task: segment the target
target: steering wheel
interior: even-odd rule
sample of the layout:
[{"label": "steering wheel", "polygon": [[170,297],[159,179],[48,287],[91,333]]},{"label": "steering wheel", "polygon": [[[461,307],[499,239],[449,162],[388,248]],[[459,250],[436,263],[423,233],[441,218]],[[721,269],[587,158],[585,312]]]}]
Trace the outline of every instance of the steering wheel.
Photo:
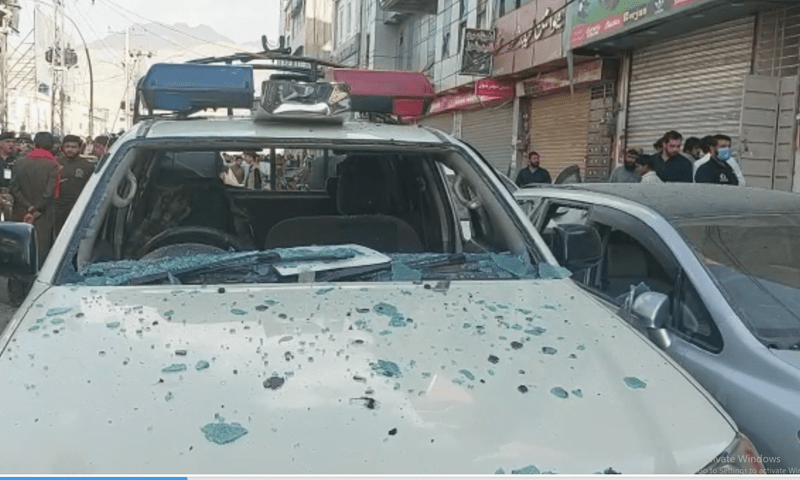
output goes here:
[{"label": "steering wheel", "polygon": [[233,236],[219,230],[213,228],[194,226],[181,226],[168,229],[151,238],[139,251],[139,258],[164,247],[181,244],[197,244],[210,246],[226,251],[241,251],[243,248],[240,242]]}]

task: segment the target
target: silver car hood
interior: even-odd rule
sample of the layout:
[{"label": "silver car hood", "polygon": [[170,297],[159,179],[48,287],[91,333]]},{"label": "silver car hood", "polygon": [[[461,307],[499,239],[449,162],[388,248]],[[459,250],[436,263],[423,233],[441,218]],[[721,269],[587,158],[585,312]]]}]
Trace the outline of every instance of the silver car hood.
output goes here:
[{"label": "silver car hood", "polygon": [[770,349],[771,352],[777,357],[795,368],[800,369],[800,351],[794,350],[784,350]]},{"label": "silver car hood", "polygon": [[0,470],[4,473],[204,474],[219,473],[477,473],[512,472],[596,473],[610,468],[621,473],[694,473],[725,449],[736,433],[726,415],[658,350],[566,279],[535,281],[458,282],[438,288],[435,284],[243,285],[234,286],[56,287],[45,290],[21,321],[14,319],[11,340],[0,357],[2,388]]}]

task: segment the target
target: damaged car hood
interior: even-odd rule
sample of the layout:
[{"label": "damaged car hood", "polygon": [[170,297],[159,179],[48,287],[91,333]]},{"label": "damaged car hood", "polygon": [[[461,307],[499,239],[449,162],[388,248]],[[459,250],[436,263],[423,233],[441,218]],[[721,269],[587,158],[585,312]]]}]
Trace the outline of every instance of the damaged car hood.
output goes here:
[{"label": "damaged car hood", "polygon": [[583,293],[570,280],[531,280],[527,281],[417,282],[365,284],[105,287],[55,287],[45,290],[23,318],[10,326],[14,331],[0,358],[0,375],[4,380],[0,444],[0,469],[4,473],[239,473],[243,474],[330,473],[598,473],[694,473],[725,449],[736,433],[728,418],[681,371],[630,328]]}]

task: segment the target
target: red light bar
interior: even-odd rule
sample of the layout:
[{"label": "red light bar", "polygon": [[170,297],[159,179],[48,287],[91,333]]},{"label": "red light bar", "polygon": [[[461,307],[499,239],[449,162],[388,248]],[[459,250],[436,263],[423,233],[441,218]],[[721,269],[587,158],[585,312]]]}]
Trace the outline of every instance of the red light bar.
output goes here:
[{"label": "red light bar", "polygon": [[351,108],[356,111],[383,113],[389,113],[399,116],[413,116],[422,115],[429,104],[435,96],[435,91],[428,77],[419,72],[375,70],[341,69],[329,69],[327,76],[330,81],[346,83],[350,86]]}]

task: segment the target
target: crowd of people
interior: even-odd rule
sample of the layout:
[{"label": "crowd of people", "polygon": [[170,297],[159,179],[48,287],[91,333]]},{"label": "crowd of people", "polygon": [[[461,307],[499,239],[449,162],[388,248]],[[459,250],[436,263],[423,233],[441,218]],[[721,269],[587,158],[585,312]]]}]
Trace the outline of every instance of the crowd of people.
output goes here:
[{"label": "crowd of people", "polygon": [[[689,137],[685,141],[679,132],[673,130],[668,132],[653,145],[656,153],[646,155],[641,147],[631,147],[627,149],[623,164],[614,170],[608,181],[612,183],[663,183],[667,182],[706,183],[745,186],[745,178],[731,150],[732,139],[728,136],[721,134],[701,138]],[[515,182],[519,187],[532,184],[552,184],[550,173],[540,165],[540,155],[532,150],[527,156],[527,165],[518,172]]]},{"label": "crowd of people", "polygon": [[[94,171],[93,159],[102,155],[110,143],[109,137],[87,138],[85,142],[80,136],[67,135],[60,139],[48,132],[39,132],[32,138],[24,133],[18,136],[11,132],[3,132],[0,136],[0,167],[3,173],[0,183],[0,213],[3,221],[25,222],[33,225],[36,232],[38,261],[41,266],[58,234],[62,228],[78,197]],[[11,305],[18,306],[23,301],[31,285],[31,278],[9,278],[8,289]]]},{"label": "crowd of people", "polygon": [[[271,171],[271,165],[269,157],[254,151],[245,151],[240,154],[222,153],[224,164],[219,176],[226,185],[243,187],[254,190],[272,190]],[[275,186],[276,190],[303,190],[303,181],[310,167],[313,158],[307,153],[296,155],[290,152],[275,154],[275,175],[276,179]]]},{"label": "crowd of people", "polygon": [[649,155],[644,153],[640,147],[632,147],[627,150],[623,165],[616,168],[608,181],[614,183],[661,183],[672,182],[695,183],[705,183],[740,186],[745,186],[745,179],[740,167],[731,152],[731,137],[719,134],[702,138],[690,137],[684,142],[683,136],[675,130],[667,132],[653,146],[657,153]]}]

